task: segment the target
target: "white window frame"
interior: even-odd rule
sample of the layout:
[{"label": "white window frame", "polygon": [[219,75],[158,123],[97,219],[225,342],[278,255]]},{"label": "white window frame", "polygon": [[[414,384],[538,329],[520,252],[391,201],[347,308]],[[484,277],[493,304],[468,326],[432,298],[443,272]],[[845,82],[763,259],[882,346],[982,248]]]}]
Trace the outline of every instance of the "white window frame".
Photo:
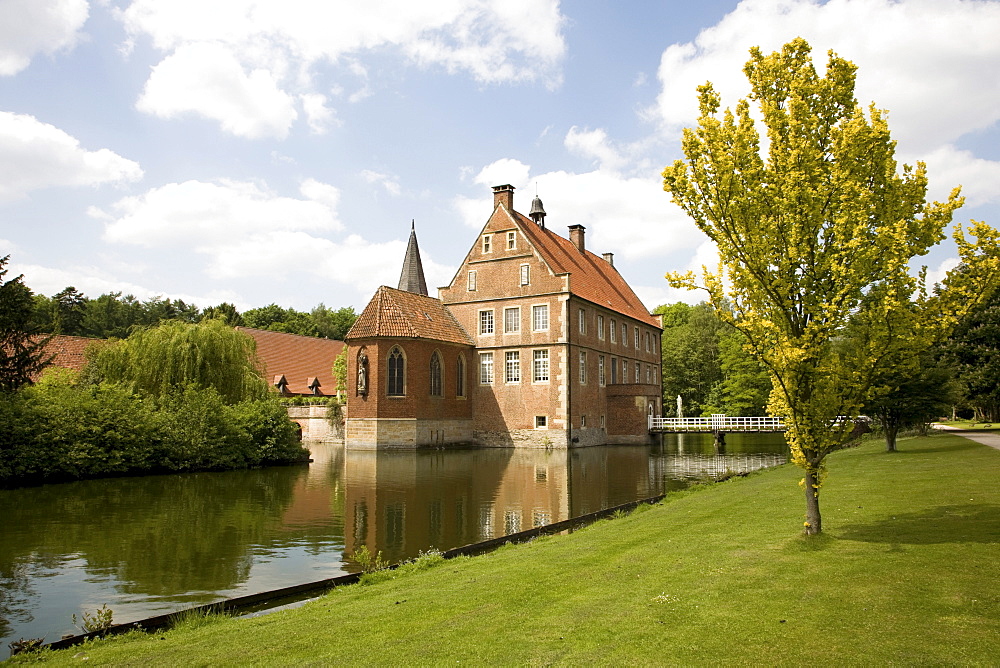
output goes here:
[{"label": "white window frame", "polygon": [[[539,332],[548,331],[550,326],[549,317],[549,304],[537,304],[532,306],[532,331]],[[544,313],[544,327],[540,327],[539,324],[540,319],[538,314]]]},{"label": "white window frame", "polygon": [[516,231],[509,231],[507,234],[507,250],[516,250]]},{"label": "white window frame", "polygon": [[587,382],[587,355],[586,351],[579,351],[579,383],[584,386]]},{"label": "white window frame", "polygon": [[617,328],[616,320],[612,319],[610,321],[610,325],[609,329],[610,333],[610,343],[617,343],[617,334],[616,336]]},{"label": "white window frame", "polygon": [[599,386],[606,387],[606,367],[605,365],[606,361],[604,355],[599,355],[598,360],[598,374]]},{"label": "white window frame", "polygon": [[494,381],[494,366],[493,353],[491,352],[479,353],[479,379],[480,385],[491,385]]},{"label": "white window frame", "polygon": [[580,418],[580,428],[582,429],[586,428],[586,415],[581,415]]},{"label": "white window frame", "polygon": [[530,264],[521,264],[519,272],[519,283],[521,286],[530,285]]},{"label": "white window frame", "polygon": [[468,273],[468,283],[467,287],[468,291],[477,291],[477,270],[470,270]]},{"label": "white window frame", "polygon": [[621,334],[622,334],[621,339],[621,343],[623,347],[628,347],[628,324],[623,322],[621,326],[622,327]]},{"label": "white window frame", "polygon": [[622,367],[621,372],[621,384],[628,384],[627,380],[629,376],[628,360],[622,358],[621,363]]},{"label": "white window frame", "polygon": [[640,349],[640,332],[637,326],[634,329],[634,346],[637,351]]},{"label": "white window frame", "polygon": [[586,333],[586,310],[583,308],[578,308],[578,317],[579,321],[578,325],[579,333],[585,335]]},{"label": "white window frame", "polygon": [[651,333],[647,330],[645,333],[645,351],[650,353],[651,347]]},{"label": "white window frame", "polygon": [[521,379],[520,370],[520,362],[519,351],[505,351],[504,381],[509,384],[520,383]]},{"label": "white window frame", "polygon": [[535,415],[534,420],[535,425],[534,426],[535,429],[548,429],[547,416],[545,415]]},{"label": "white window frame", "polygon": [[604,317],[601,313],[596,316],[597,324],[597,335],[599,340],[604,340],[605,336],[604,325]]},{"label": "white window frame", "polygon": [[[516,307],[508,307],[503,309],[504,319],[504,334],[520,333],[520,306]],[[514,314],[512,321],[508,316],[510,314]],[[511,327],[508,325],[514,325]]]},{"label": "white window frame", "polygon": [[634,375],[636,384],[641,384],[641,365],[639,362],[635,362],[634,367],[635,374]]},{"label": "white window frame", "polygon": [[482,252],[485,254],[492,252],[492,234],[484,234],[482,237]]},{"label": "white window frame", "polygon": [[495,332],[495,318],[493,309],[484,309],[479,311],[479,320],[478,327],[479,335],[493,335]]},{"label": "white window frame", "polygon": [[533,350],[532,363],[532,383],[548,383],[551,375],[551,363],[549,351],[546,347],[546,349],[537,349]]}]

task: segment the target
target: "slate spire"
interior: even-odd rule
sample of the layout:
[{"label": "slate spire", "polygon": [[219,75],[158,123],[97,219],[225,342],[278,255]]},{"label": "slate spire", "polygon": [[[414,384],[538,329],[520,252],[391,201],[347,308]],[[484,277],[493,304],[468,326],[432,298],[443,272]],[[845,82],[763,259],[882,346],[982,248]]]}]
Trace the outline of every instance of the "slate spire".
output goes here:
[{"label": "slate spire", "polygon": [[411,231],[399,281],[398,288],[400,290],[418,294],[428,296],[427,288],[415,232],[415,222],[411,221]]}]

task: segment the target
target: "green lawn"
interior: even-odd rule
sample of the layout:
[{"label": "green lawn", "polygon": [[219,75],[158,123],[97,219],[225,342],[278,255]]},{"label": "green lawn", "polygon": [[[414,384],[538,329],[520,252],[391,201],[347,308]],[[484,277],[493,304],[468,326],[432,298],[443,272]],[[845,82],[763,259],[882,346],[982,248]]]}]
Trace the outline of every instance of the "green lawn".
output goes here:
[{"label": "green lawn", "polygon": [[678,495],[661,504],[566,535],[505,548],[487,556],[449,561],[372,585],[346,587],[298,609],[242,620],[215,618],[152,636],[137,634],[42,656],[54,662],[122,665],[313,664],[386,665],[463,664],[564,664],[639,665],[736,663],[766,665],[999,665],[1000,653],[1000,452],[950,434],[899,440],[900,453],[885,453],[881,441],[832,455],[821,500],[825,534],[809,540],[800,535],[804,509],[798,469],[789,466]]}]

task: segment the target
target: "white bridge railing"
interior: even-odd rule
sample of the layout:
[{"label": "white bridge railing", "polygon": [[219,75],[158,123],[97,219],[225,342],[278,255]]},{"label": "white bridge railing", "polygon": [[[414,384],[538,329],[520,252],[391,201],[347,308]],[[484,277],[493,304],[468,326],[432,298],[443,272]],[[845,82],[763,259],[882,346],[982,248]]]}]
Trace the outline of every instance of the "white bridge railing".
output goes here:
[{"label": "white bridge railing", "polygon": [[785,426],[781,418],[768,416],[758,417],[732,417],[722,414],[715,414],[708,417],[701,417],[679,418],[649,417],[649,431],[684,432],[709,432],[713,431],[734,432],[764,432],[783,431]]}]

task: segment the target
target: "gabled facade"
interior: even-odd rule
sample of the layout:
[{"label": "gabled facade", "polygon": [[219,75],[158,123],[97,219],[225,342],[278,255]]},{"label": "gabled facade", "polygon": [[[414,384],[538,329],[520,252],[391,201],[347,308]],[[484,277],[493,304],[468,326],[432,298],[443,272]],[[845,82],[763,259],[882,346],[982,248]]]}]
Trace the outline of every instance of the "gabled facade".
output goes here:
[{"label": "gabled facade", "polygon": [[[439,300],[419,297],[441,305],[465,339],[444,363],[464,375],[462,400],[469,420],[453,438],[446,432],[436,442],[467,442],[491,446],[571,447],[612,443],[645,443],[648,439],[647,416],[660,414],[660,319],[650,314],[613,265],[611,254],[600,257],[585,249],[585,228],[572,224],[568,240],[546,228],[544,208],[538,198],[532,203],[530,219],[513,210],[513,186],[494,187],[494,210],[450,284],[439,289]],[[372,317],[393,305],[381,305],[390,289],[382,287],[347,337],[350,355],[375,346],[385,358],[384,346],[413,347],[423,364],[427,346],[458,345],[457,333],[446,342],[438,331],[402,339],[388,331],[373,336],[358,325],[371,308]],[[379,439],[352,439],[351,425],[358,401],[369,416],[372,404],[404,406],[384,391],[373,396],[374,385],[362,402],[356,392],[349,397],[347,446],[410,445]],[[426,418],[416,395],[406,409],[416,422]],[[389,372],[390,359],[378,357],[379,367]],[[414,445],[431,444],[417,434]],[[409,252],[403,268],[414,265]]]}]

